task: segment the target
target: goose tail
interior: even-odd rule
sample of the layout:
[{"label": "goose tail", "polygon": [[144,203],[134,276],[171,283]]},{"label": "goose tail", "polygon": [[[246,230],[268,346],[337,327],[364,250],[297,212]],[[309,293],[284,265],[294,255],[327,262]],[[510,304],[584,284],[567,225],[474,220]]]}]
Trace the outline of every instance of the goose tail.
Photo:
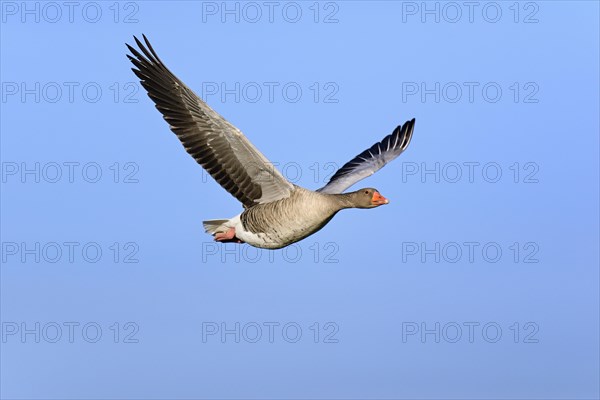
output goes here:
[{"label": "goose tail", "polygon": [[[206,233],[213,235],[218,232],[223,232],[227,230],[227,228],[223,226],[223,225],[229,221],[228,219],[217,219],[213,220],[209,220],[203,221],[203,225]],[[221,228],[222,226],[222,229],[218,229]]]}]

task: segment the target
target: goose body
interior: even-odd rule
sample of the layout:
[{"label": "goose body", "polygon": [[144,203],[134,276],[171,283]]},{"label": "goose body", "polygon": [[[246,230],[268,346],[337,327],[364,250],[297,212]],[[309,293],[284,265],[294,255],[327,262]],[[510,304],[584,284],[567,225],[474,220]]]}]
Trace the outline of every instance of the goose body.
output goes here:
[{"label": "goose body", "polygon": [[213,234],[227,232],[230,228],[234,228],[236,238],[241,241],[257,247],[272,249],[282,248],[307,237],[319,230],[328,223],[338,211],[344,208],[342,203],[334,196],[311,191],[295,185],[290,197],[263,204],[259,204],[248,209],[211,230],[205,222],[205,227],[209,233]]},{"label": "goose body", "polygon": [[358,181],[374,173],[403,152],[411,141],[414,127],[414,119],[398,127],[381,141],[359,154],[336,172],[325,186],[315,191],[303,188],[287,181],[238,129],[213,110],[171,72],[166,67],[158,57],[145,36],[145,45],[134,37],[141,52],[127,45],[133,56],[127,56],[135,66],[134,73],[141,79],[141,83],[187,151],[218,183],[240,201],[245,210],[232,218],[203,221],[205,230],[218,241],[246,243],[259,248],[275,249],[284,247],[303,239],[319,230],[329,222],[338,211],[347,208],[373,208],[389,203],[376,189],[366,188],[347,193],[342,193]]}]

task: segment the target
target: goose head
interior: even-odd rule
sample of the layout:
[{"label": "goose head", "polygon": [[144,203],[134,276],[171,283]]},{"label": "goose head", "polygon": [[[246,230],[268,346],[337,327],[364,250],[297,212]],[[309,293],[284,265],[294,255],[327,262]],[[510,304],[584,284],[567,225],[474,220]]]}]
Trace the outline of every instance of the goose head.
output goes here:
[{"label": "goose head", "polygon": [[382,196],[379,191],[373,188],[364,188],[351,193],[351,200],[355,208],[372,208],[380,206],[389,203],[389,200]]}]

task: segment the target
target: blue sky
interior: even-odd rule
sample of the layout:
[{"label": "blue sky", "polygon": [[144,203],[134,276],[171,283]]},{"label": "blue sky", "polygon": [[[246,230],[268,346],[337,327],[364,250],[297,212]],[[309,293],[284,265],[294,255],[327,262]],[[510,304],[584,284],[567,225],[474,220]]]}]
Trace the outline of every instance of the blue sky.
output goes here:
[{"label": "blue sky", "polygon": [[[599,10],[597,2],[359,2],[84,2],[1,2],[1,33],[1,318],[0,395],[4,398],[425,398],[599,398],[599,185]],[[374,186],[392,202],[378,209],[342,211],[322,231],[287,249],[270,251],[235,245],[215,245],[203,231],[201,220],[232,217],[241,207],[187,155],[131,72],[124,44],[145,32],[167,67],[238,128],[294,183],[314,189],[323,185],[335,169],[409,119],[416,118],[414,138],[404,155],[356,187]]]}]

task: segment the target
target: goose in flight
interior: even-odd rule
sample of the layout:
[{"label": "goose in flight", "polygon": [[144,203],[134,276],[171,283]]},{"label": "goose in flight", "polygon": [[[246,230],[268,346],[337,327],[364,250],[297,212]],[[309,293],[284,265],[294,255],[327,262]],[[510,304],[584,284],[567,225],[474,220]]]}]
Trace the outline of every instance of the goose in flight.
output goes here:
[{"label": "goose in flight", "polygon": [[278,249],[299,241],[316,232],[328,223],[338,211],[348,208],[374,208],[389,203],[375,188],[364,188],[353,192],[343,193],[346,189],[377,171],[401,154],[408,146],[412,137],[415,119],[405,122],[382,140],[361,153],[341,167],[324,187],[314,191],[290,183],[240,131],[211,108],[168,69],[157,55],[144,34],[145,45],[134,36],[139,51],[127,44],[130,54],[126,55],[134,66],[133,71],[141,81],[149,96],[190,155],[226,190],[242,203],[244,211],[232,218],[203,221],[204,228],[216,241],[246,243],[259,248]]}]

